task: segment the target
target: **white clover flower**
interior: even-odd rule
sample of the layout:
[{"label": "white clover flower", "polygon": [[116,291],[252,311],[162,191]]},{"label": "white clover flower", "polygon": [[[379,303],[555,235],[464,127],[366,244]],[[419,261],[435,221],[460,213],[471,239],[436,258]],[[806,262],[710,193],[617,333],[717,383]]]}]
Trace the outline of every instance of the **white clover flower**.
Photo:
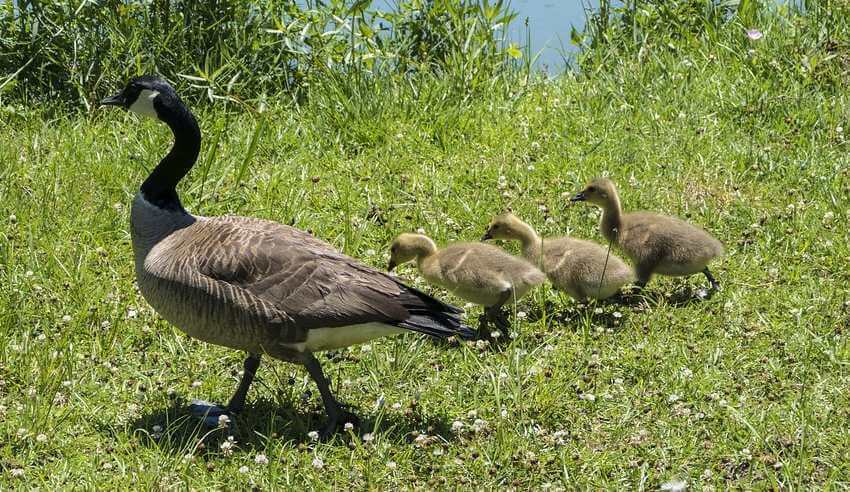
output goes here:
[{"label": "white clover flower", "polygon": [[397,467],[397,463],[394,461],[389,461],[386,463],[386,467],[391,470],[395,470]]},{"label": "white clover flower", "polygon": [[224,428],[228,426],[231,422],[231,420],[229,416],[225,414],[223,414],[218,416],[218,425],[219,427]]},{"label": "white clover flower", "polygon": [[71,316],[66,314],[62,318],[62,322],[65,323],[69,323],[72,319],[72,317]]},{"label": "white clover flower", "polygon": [[755,41],[757,41],[763,38],[763,33],[757,29],[748,29],[747,31],[746,29],[746,34],[749,39]]},{"label": "white clover flower", "polygon": [[519,319],[526,319],[527,317],[527,313],[523,311],[519,311],[516,313],[516,317]]},{"label": "white clover flower", "polygon": [[502,409],[500,413],[500,416],[503,418],[507,418],[508,416],[508,412],[506,409]]},{"label": "white clover flower", "polygon": [[444,452],[442,448],[438,447],[434,449],[432,453],[435,456],[440,456],[444,454]]},{"label": "white clover flower", "polygon": [[374,435],[371,433],[367,433],[362,436],[362,440],[366,443],[369,443],[373,441],[374,439]]},{"label": "white clover flower", "polygon": [[675,479],[664,483],[660,485],[660,490],[674,492],[681,492],[687,489],[687,483],[684,481],[679,479]]},{"label": "white clover flower", "polygon": [[48,441],[48,436],[42,433],[41,433],[36,436],[36,441],[40,443],[44,443]]},{"label": "white clover flower", "polygon": [[371,344],[363,344],[361,347],[361,352],[363,353],[367,353],[372,351],[372,347]]},{"label": "white clover flower", "polygon": [[420,227],[415,231],[419,234],[425,234],[426,232],[424,228]]},{"label": "white clover flower", "polygon": [[453,432],[459,432],[463,430],[464,426],[463,422],[457,420],[452,423],[451,428]]},{"label": "white clover flower", "polygon": [[397,402],[395,403],[393,403],[391,407],[394,410],[400,410],[402,407],[401,403]]},{"label": "white clover flower", "polygon": [[34,276],[34,272],[32,270],[28,270],[25,272],[25,276],[27,277],[31,277]]},{"label": "white clover flower", "polygon": [[192,462],[195,460],[195,456],[191,453],[186,453],[183,457],[183,461],[187,463]]},{"label": "white clover flower", "polygon": [[191,385],[192,388],[197,388],[201,386],[202,385],[201,381],[198,381],[196,380],[192,382]]},{"label": "white clover flower", "polygon": [[127,313],[127,318],[129,319],[133,319],[137,318],[138,314],[138,311],[134,309],[130,309]]},{"label": "white clover flower", "polygon": [[324,467],[324,463],[322,459],[318,457],[314,457],[312,461],[312,466],[317,469],[321,469]]},{"label": "white clover flower", "polygon": [[501,332],[497,330],[495,330],[490,333],[491,338],[496,339],[498,339],[500,336],[501,338]]},{"label": "white clover flower", "polygon": [[596,400],[596,396],[594,394],[590,393],[583,393],[578,397],[581,399],[589,402],[593,402]]},{"label": "white clover flower", "polygon": [[111,327],[111,323],[109,321],[105,320],[106,321],[102,321],[101,325],[100,325],[102,329],[107,329]]},{"label": "white clover flower", "polygon": [[667,400],[669,403],[673,403],[679,400],[680,399],[679,395],[675,394],[670,394]]},{"label": "white clover flower", "polygon": [[242,465],[238,470],[239,473],[244,474],[248,473],[249,471],[249,470],[248,466]]},{"label": "white clover flower", "polygon": [[535,171],[535,166],[533,165],[528,165],[527,168],[528,171],[531,172]]},{"label": "white clover flower", "polygon": [[488,427],[488,423],[484,420],[479,418],[475,420],[472,427],[475,432],[480,432],[484,430]]},{"label": "white clover flower", "polygon": [[255,463],[262,465],[266,465],[270,462],[265,454],[257,454],[254,459]]},{"label": "white clover flower", "polygon": [[311,431],[307,434],[310,439],[314,441],[317,441],[319,437],[319,433],[316,431]]},{"label": "white clover flower", "polygon": [[479,415],[478,414],[477,410],[469,410],[467,413],[467,418],[475,418]]},{"label": "white clover flower", "polygon": [[614,311],[612,314],[613,317],[618,319],[623,317],[622,313],[618,311]]},{"label": "white clover flower", "polygon": [[346,422],[344,425],[344,430],[349,431],[353,430],[354,426],[351,422]]}]

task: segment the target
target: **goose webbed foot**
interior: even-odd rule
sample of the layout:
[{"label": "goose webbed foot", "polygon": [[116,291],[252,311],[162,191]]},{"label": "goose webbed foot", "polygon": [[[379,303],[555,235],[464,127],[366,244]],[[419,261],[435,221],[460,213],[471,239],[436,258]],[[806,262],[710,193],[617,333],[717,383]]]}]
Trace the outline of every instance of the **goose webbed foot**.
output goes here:
[{"label": "goose webbed foot", "polygon": [[355,428],[360,426],[360,420],[358,416],[340,407],[335,412],[331,411],[328,415],[328,420],[320,433],[320,439],[327,439],[331,437],[348,423],[352,424]]},{"label": "goose webbed foot", "polygon": [[721,290],[720,285],[713,276],[708,267],[705,267],[702,272],[710,283],[710,289],[707,294],[709,296],[716,292]]},{"label": "goose webbed foot", "polygon": [[203,400],[192,400],[188,408],[191,415],[196,418],[202,421],[204,425],[210,428],[218,428],[222,424],[221,416],[226,416],[228,425],[233,425],[234,419],[234,414],[225,407]]}]

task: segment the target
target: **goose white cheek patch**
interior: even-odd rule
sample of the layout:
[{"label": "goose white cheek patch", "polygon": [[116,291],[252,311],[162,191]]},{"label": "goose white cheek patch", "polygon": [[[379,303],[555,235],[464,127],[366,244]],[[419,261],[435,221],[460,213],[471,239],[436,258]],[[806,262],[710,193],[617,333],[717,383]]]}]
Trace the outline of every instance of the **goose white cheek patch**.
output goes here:
[{"label": "goose white cheek patch", "polygon": [[140,93],[136,100],[129,108],[129,110],[138,114],[154,118],[158,118],[154,105],[154,99],[160,94],[159,91],[144,89]]}]

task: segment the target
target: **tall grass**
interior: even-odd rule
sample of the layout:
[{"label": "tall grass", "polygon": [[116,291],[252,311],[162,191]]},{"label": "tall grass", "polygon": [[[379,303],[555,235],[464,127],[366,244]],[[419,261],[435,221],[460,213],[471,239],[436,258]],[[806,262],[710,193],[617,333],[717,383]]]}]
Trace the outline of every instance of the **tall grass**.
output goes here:
[{"label": "tall grass", "polygon": [[409,0],[398,2],[393,12],[372,10],[369,1],[221,0],[204,1],[184,0],[69,0],[50,2],[23,0],[14,8],[11,0],[4,0],[0,8],[0,94],[7,101],[58,101],[72,107],[91,108],[108,88],[136,74],[156,72],[180,84],[180,89],[210,100],[246,101],[266,96],[302,99],[330,73],[330,78],[352,76],[355,72],[396,74],[410,77],[416,74],[437,74],[450,80],[455,93],[468,94],[486,87],[517,55],[516,48],[505,45],[501,35],[514,16],[504,2],[456,2],[448,0]]}]

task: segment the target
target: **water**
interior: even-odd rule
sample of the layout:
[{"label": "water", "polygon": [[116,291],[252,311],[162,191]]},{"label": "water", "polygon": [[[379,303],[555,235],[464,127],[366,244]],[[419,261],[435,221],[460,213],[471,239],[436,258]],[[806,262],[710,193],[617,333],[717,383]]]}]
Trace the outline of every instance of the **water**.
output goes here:
[{"label": "water", "polygon": [[[510,7],[519,14],[508,32],[509,38],[521,46],[525,46],[530,38],[530,51],[533,56],[537,56],[536,66],[551,73],[557,73],[565,68],[565,60],[578,50],[570,41],[571,26],[580,31],[584,28],[586,17],[585,8],[594,9],[598,8],[599,0],[512,0]],[[527,18],[528,29],[524,26]]]}]

